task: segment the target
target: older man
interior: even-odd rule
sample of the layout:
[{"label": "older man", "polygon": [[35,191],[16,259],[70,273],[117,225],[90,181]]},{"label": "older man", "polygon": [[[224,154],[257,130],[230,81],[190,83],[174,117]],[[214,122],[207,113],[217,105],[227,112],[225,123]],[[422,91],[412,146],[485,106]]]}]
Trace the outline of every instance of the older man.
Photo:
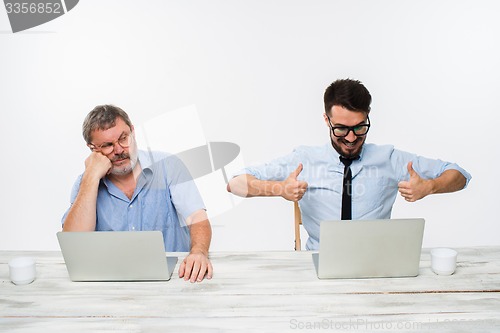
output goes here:
[{"label": "older man", "polygon": [[85,171],[77,180],[73,188],[70,207],[62,219],[63,231],[125,231],[160,230],[163,234],[166,251],[189,251],[189,255],[181,262],[178,275],[193,282],[212,277],[212,267],[208,255],[211,238],[211,227],[207,217],[203,202],[189,173],[181,161],[173,155],[138,150],[134,135],[134,128],[127,114],[121,108],[111,105],[99,105],[88,114],[83,125],[83,136],[91,152],[85,162]]}]

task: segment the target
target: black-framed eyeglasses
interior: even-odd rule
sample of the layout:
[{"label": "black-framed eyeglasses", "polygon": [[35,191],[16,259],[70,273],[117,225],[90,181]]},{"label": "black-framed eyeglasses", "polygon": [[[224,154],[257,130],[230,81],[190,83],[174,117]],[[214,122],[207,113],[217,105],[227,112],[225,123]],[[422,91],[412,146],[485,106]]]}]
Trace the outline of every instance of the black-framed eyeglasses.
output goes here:
[{"label": "black-framed eyeglasses", "polygon": [[119,139],[113,142],[106,142],[100,145],[96,145],[91,143],[87,145],[94,151],[99,152],[100,152],[106,155],[110,154],[114,149],[116,143],[117,143],[123,148],[128,148],[130,145],[132,141],[132,133],[122,133],[122,134]]},{"label": "black-framed eyeglasses", "polygon": [[363,136],[367,134],[369,130],[371,124],[370,123],[369,117],[367,115],[367,124],[361,124],[353,126],[333,126],[330,119],[328,115],[327,116],[333,136],[341,138],[348,136],[348,135],[351,131],[357,136]]}]

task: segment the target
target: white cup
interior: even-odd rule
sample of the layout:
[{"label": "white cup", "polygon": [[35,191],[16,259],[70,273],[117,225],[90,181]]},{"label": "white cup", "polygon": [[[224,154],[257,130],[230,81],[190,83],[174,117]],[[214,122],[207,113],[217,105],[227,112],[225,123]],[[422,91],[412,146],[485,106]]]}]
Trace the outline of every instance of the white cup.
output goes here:
[{"label": "white cup", "polygon": [[448,248],[436,248],[431,250],[431,267],[434,272],[439,275],[450,275],[454,273],[456,268],[456,263],[458,252],[455,250]]},{"label": "white cup", "polygon": [[36,276],[36,264],[34,259],[30,257],[18,257],[9,261],[10,278],[13,283],[17,285],[25,285],[33,282]]}]

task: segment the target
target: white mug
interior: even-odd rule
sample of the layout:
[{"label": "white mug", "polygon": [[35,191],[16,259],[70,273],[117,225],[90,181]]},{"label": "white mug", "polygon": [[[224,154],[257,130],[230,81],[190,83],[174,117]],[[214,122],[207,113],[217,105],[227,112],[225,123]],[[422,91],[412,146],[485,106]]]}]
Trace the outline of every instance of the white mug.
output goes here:
[{"label": "white mug", "polygon": [[30,257],[18,257],[9,261],[8,266],[9,264],[10,278],[13,283],[17,285],[25,285],[33,282],[36,276],[36,264],[34,259]]},{"label": "white mug", "polygon": [[456,263],[458,252],[455,250],[448,248],[436,248],[431,250],[431,267],[434,272],[439,275],[450,275],[454,273],[456,268]]}]

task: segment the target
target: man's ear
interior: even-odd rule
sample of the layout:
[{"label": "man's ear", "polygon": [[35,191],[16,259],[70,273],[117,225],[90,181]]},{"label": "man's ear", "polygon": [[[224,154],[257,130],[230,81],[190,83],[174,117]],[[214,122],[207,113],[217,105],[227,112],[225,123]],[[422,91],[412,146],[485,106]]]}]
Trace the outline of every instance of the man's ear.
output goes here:
[{"label": "man's ear", "polygon": [[326,113],[327,112],[323,113],[324,120],[327,127],[330,127],[330,125],[328,117]]}]

